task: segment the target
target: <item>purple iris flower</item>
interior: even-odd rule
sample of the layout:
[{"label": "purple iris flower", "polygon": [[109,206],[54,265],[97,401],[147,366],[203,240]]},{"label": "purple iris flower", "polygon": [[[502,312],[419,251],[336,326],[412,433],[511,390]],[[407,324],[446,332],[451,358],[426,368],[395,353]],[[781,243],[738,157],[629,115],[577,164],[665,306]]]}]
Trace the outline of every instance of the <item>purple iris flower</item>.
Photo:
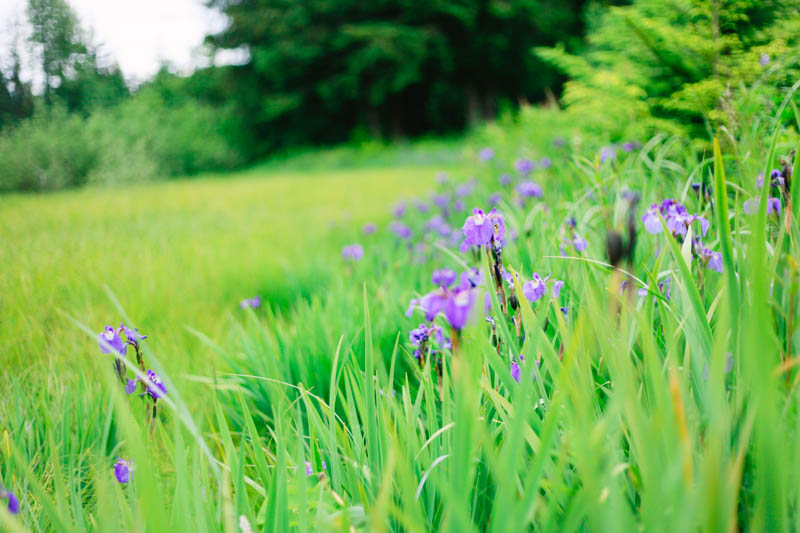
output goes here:
[{"label": "purple iris flower", "polygon": [[480,150],[478,157],[481,161],[487,162],[493,159],[495,155],[495,151],[491,148],[487,147]]},{"label": "purple iris flower", "polygon": [[616,150],[612,147],[603,147],[600,154],[600,159],[601,163],[605,163],[607,161],[613,161],[616,157]]},{"label": "purple iris flower", "polygon": [[475,295],[472,289],[458,290],[452,294],[447,298],[444,310],[445,317],[452,328],[459,331],[463,329],[469,318],[474,303]]},{"label": "purple iris flower", "polygon": [[139,341],[147,338],[147,336],[139,334],[138,328],[129,328],[121,323],[119,328],[124,332],[127,339],[127,342],[137,347],[139,346]]},{"label": "purple iris flower", "polygon": [[395,221],[390,224],[390,230],[399,238],[403,239],[407,239],[411,237],[411,229],[405,224],[399,221]]},{"label": "purple iris flower", "polygon": [[410,341],[413,346],[419,346],[422,342],[427,341],[433,328],[429,328],[425,323],[421,323],[418,328],[412,329],[409,333],[409,337]]},{"label": "purple iris flower", "polygon": [[778,217],[781,213],[781,204],[779,198],[775,197],[769,197],[767,204],[767,215],[770,215],[774,211]]},{"label": "purple iris flower", "polygon": [[114,475],[119,484],[126,484],[130,482],[132,475],[133,467],[131,462],[124,460],[118,455],[118,459],[114,466]]},{"label": "purple iris flower", "polygon": [[531,302],[536,302],[546,293],[546,281],[540,277],[539,274],[534,272],[531,280],[524,283],[522,288],[524,296]]},{"label": "purple iris flower", "polygon": [[[449,294],[444,288],[439,288],[428,293],[419,299],[415,300],[412,300],[409,310],[413,311],[413,306],[418,306],[422,308],[425,313],[426,320],[431,321],[441,312],[443,311],[447,303]],[[407,310],[407,317],[409,315]]]},{"label": "purple iris flower", "polygon": [[309,461],[305,461],[305,474],[307,477],[312,475],[313,474],[313,470],[312,465]]},{"label": "purple iris flower", "polygon": [[362,230],[363,234],[367,235],[374,234],[377,230],[377,226],[373,223],[368,223],[363,226]]},{"label": "purple iris flower", "polygon": [[561,289],[562,289],[565,282],[561,280],[556,280],[553,285],[552,288],[552,296],[555,300],[559,298]]},{"label": "purple iris flower", "polygon": [[421,200],[417,199],[414,203],[414,207],[419,211],[423,213],[426,213],[430,211],[430,205],[425,202]]},{"label": "purple iris flower", "polygon": [[433,284],[442,287],[448,287],[454,283],[457,277],[457,273],[447,268],[434,271],[432,275],[432,280]]},{"label": "purple iris flower", "polygon": [[622,145],[623,152],[624,151],[628,153],[634,151],[635,147],[635,146],[634,142],[630,141],[626,142]]},{"label": "purple iris flower", "polygon": [[481,246],[489,244],[494,239],[495,246],[503,246],[505,237],[505,226],[503,217],[493,208],[491,212],[486,215],[480,208],[475,208],[472,215],[468,216],[462,228],[465,238],[460,248],[463,253],[468,250],[470,246]]},{"label": "purple iris flower", "polygon": [[243,299],[240,303],[240,308],[244,309],[249,308],[257,309],[261,306],[261,301],[260,296],[253,296],[255,297]]},{"label": "purple iris flower", "polygon": [[511,373],[513,379],[518,383],[520,382],[521,374],[521,370],[519,365],[516,361],[512,361],[510,365],[510,369]]},{"label": "purple iris flower", "polygon": [[431,198],[434,204],[441,209],[446,209],[449,204],[449,197],[444,194],[436,194]]},{"label": "purple iris flower", "polygon": [[407,206],[405,202],[398,202],[393,209],[393,213],[394,217],[399,218],[403,217],[406,211]]},{"label": "purple iris flower", "polygon": [[452,229],[446,221],[441,215],[436,215],[431,218],[425,226],[426,230],[432,231],[443,237],[448,237],[451,233]]},{"label": "purple iris flower", "polygon": [[126,382],[125,388],[124,390],[127,395],[129,395],[136,391],[137,384],[137,380],[135,379],[128,379]]},{"label": "purple iris flower", "polygon": [[158,375],[152,370],[147,370],[146,374],[148,379],[153,385],[147,384],[147,389],[146,391],[152,398],[157,399],[164,397],[167,393],[167,390],[165,386],[161,381]]},{"label": "purple iris flower", "polygon": [[745,214],[750,215],[754,214],[757,210],[758,206],[758,198],[752,198],[745,201],[743,205],[743,210]]},{"label": "purple iris flower", "polygon": [[526,176],[532,172],[535,167],[535,163],[531,160],[526,158],[522,158],[515,161],[515,169],[520,175]]},{"label": "purple iris flower", "polygon": [[465,202],[461,199],[457,199],[454,203],[453,206],[454,210],[458,212],[463,212],[466,208]]},{"label": "purple iris flower", "polygon": [[500,184],[504,186],[506,186],[510,184],[512,180],[510,174],[506,173],[500,175],[499,180]]},{"label": "purple iris flower", "polygon": [[482,282],[482,275],[481,271],[474,267],[461,273],[459,281],[459,288],[464,289],[473,288],[479,286]]},{"label": "purple iris flower", "polygon": [[772,169],[770,176],[770,187],[782,187],[784,184],[784,179],[781,170],[777,169]]},{"label": "purple iris flower", "polygon": [[762,53],[759,58],[759,62],[762,67],[766,67],[770,62],[770,57],[767,53]]},{"label": "purple iris flower", "polygon": [[488,201],[489,205],[495,206],[501,202],[502,200],[502,194],[500,193],[494,193],[489,196]]},{"label": "purple iris flower", "polygon": [[764,175],[765,174],[761,173],[757,176],[756,181],[757,188],[761,188],[763,185],[764,179]]},{"label": "purple iris flower", "polygon": [[552,161],[551,158],[547,157],[545,157],[541,159],[540,164],[541,168],[547,170],[545,169],[549,169],[552,165]]},{"label": "purple iris flower", "polygon": [[455,191],[456,197],[463,198],[471,194],[475,187],[475,183],[472,181],[466,183],[458,185]]},{"label": "purple iris flower", "polygon": [[574,233],[572,241],[576,251],[581,252],[585,251],[587,247],[587,242],[578,232]]},{"label": "purple iris flower", "polygon": [[17,496],[13,492],[0,489],[0,500],[5,499],[7,500],[7,508],[10,513],[15,515],[19,513],[19,502]]},{"label": "purple iris flower", "polygon": [[706,234],[710,224],[705,218],[699,215],[690,215],[685,207],[675,199],[667,199],[658,204],[652,204],[642,217],[645,228],[649,233],[654,234],[660,233],[662,229],[658,216],[659,212],[665,220],[668,228],[674,236],[685,236],[691,223],[697,221],[701,222],[701,229],[702,235]]},{"label": "purple iris flower", "polygon": [[126,346],[123,342],[119,334],[122,329],[116,330],[111,325],[107,325],[104,330],[104,331],[98,334],[98,343],[102,353],[114,353],[120,356],[124,356],[126,351]]},{"label": "purple iris flower", "polygon": [[342,250],[342,256],[344,260],[358,261],[363,258],[364,254],[364,247],[360,244],[350,244],[352,245],[345,246]]},{"label": "purple iris flower", "polygon": [[525,181],[518,184],[517,188],[517,192],[523,197],[542,197],[543,195],[542,188],[537,184],[531,181]]}]

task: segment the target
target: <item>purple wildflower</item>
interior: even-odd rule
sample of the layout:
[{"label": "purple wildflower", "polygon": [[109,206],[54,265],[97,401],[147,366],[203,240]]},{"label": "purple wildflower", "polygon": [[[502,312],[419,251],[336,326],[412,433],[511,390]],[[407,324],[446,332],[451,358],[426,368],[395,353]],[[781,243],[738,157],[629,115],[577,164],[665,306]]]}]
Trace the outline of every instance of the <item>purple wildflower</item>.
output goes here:
[{"label": "purple wildflower", "polygon": [[481,161],[487,162],[493,159],[495,155],[495,151],[489,147],[487,147],[480,150],[478,157]]},{"label": "purple wildflower", "polygon": [[767,204],[767,215],[770,215],[774,211],[776,214],[776,216],[779,216],[781,212],[781,204],[779,198],[775,197],[769,197]]},{"label": "purple wildflower", "polygon": [[521,175],[526,176],[532,172],[535,167],[535,163],[531,160],[526,158],[523,158],[516,160],[514,165],[517,172]]},{"label": "purple wildflower", "polygon": [[459,331],[464,328],[470,316],[471,309],[472,309],[475,297],[473,289],[462,289],[456,291],[447,299],[444,311],[445,317],[452,328]]},{"label": "purple wildflower", "polygon": [[551,158],[547,157],[545,157],[541,159],[540,164],[541,168],[547,170],[545,169],[549,169],[552,165],[552,161]]},{"label": "purple wildflower", "polygon": [[445,184],[447,183],[449,178],[447,173],[445,172],[441,172],[437,173],[436,178],[437,183],[441,184]]},{"label": "purple wildflower", "polygon": [[431,198],[434,204],[441,209],[446,209],[449,204],[449,197],[444,194],[436,194]]},{"label": "purple wildflower", "polygon": [[454,202],[453,207],[455,211],[460,212],[464,211],[466,208],[465,202],[461,199],[458,199]]},{"label": "purple wildflower", "polygon": [[512,361],[510,365],[510,369],[511,373],[513,379],[518,383],[520,382],[521,372],[520,366],[519,365],[516,361]]},{"label": "purple wildflower", "polygon": [[581,235],[576,232],[573,236],[572,242],[577,252],[582,252],[586,250],[587,246],[587,242]]},{"label": "purple wildflower", "polygon": [[253,296],[255,297],[243,299],[240,303],[240,308],[244,309],[249,308],[257,309],[261,306],[261,301],[260,296]]},{"label": "purple wildflower", "polygon": [[305,474],[307,477],[312,475],[313,473],[312,465],[309,461],[305,461]]},{"label": "purple wildflower", "polygon": [[407,239],[411,237],[411,229],[405,224],[399,221],[395,221],[390,224],[390,230],[399,238],[403,239]]},{"label": "purple wildflower", "polygon": [[426,320],[431,321],[441,312],[445,309],[449,295],[443,288],[439,288],[425,295],[417,301],[417,305],[422,308],[425,313]]},{"label": "purple wildflower", "polygon": [[377,226],[373,223],[366,223],[362,228],[362,233],[366,235],[374,234],[377,230]]},{"label": "purple wildflower", "polygon": [[468,288],[472,288],[476,287],[480,285],[482,281],[482,275],[481,271],[474,267],[461,273],[459,281],[459,288],[463,289]]},{"label": "purple wildflower", "polygon": [[613,161],[616,157],[616,150],[612,147],[603,147],[600,154],[600,159],[601,163],[605,163],[607,161]]},{"label": "purple wildflower", "polygon": [[129,328],[121,323],[120,328],[125,334],[128,343],[136,347],[139,345],[139,341],[147,338],[147,336],[139,334],[138,328]]},{"label": "purple wildflower", "polygon": [[510,174],[506,173],[500,175],[499,179],[499,183],[504,186],[506,186],[510,184],[512,180]]},{"label": "purple wildflower", "polygon": [[494,193],[489,196],[488,201],[489,205],[495,206],[501,202],[502,200],[502,194],[500,193]]},{"label": "purple wildflower", "polygon": [[363,258],[364,254],[364,247],[360,244],[352,244],[345,246],[342,250],[342,256],[344,260],[358,261]]},{"label": "purple wildflower", "polygon": [[454,271],[445,268],[434,271],[432,275],[432,280],[433,284],[442,287],[448,287],[454,283],[458,275]]},{"label": "purple wildflower", "polygon": [[406,211],[407,206],[405,202],[398,202],[393,209],[393,213],[394,217],[399,218],[403,217]]},{"label": "purple wildflower", "polygon": [[466,238],[464,242],[469,246],[481,246],[489,243],[493,234],[492,226],[485,213],[479,208],[475,208],[472,215],[468,216],[462,228],[463,233]]},{"label": "purple wildflower", "polygon": [[743,210],[745,214],[750,215],[754,214],[758,208],[758,198],[752,198],[745,201],[743,205]]},{"label": "purple wildflower", "polygon": [[764,174],[762,173],[761,173],[757,176],[756,181],[757,188],[759,188],[763,187],[764,178]]},{"label": "purple wildflower", "polygon": [[762,67],[765,67],[769,65],[770,61],[770,57],[767,53],[762,53],[759,58],[759,62]]},{"label": "purple wildflower", "polygon": [[472,193],[475,187],[475,182],[471,180],[470,182],[464,183],[457,186],[455,192],[456,196],[460,198],[464,198]]},{"label": "purple wildflower", "polygon": [[699,215],[690,215],[685,207],[675,199],[667,199],[658,204],[652,204],[642,217],[645,228],[651,234],[661,233],[662,229],[658,216],[659,212],[665,220],[668,228],[674,236],[685,236],[691,223],[697,221],[701,222],[701,229],[702,235],[706,234],[710,224],[705,218]]},{"label": "purple wildflower", "polygon": [[127,395],[129,395],[136,391],[137,384],[137,380],[135,379],[128,379],[126,382],[125,388],[124,390]]},{"label": "purple wildflower", "polygon": [[11,491],[7,491],[0,488],[0,500],[5,499],[7,500],[7,508],[10,513],[15,515],[19,513],[19,501],[16,495]]},{"label": "purple wildflower", "polygon": [[622,145],[623,152],[624,151],[628,153],[629,153],[635,150],[636,146],[634,142],[630,141],[626,142]]},{"label": "purple wildflower", "polygon": [[546,282],[540,277],[538,273],[534,273],[531,281],[524,282],[522,289],[525,296],[530,302],[536,302],[546,293]]},{"label": "purple wildflower", "polygon": [[158,375],[152,370],[147,370],[146,374],[148,379],[151,384],[147,384],[146,393],[150,395],[152,398],[157,399],[164,397],[167,393],[167,390],[165,386],[161,381]]},{"label": "purple wildflower", "polygon": [[525,181],[518,184],[517,188],[517,192],[523,197],[542,197],[543,195],[542,188],[537,184],[531,181]]},{"label": "purple wildflower", "polygon": [[418,199],[414,201],[414,207],[419,211],[423,213],[426,213],[430,211],[430,205],[422,200]]},{"label": "purple wildflower", "polygon": [[122,329],[116,330],[111,325],[107,325],[104,330],[104,331],[98,334],[98,343],[102,353],[114,353],[120,356],[124,356],[126,351],[126,346],[123,342],[119,334]]},{"label": "purple wildflower", "polygon": [[122,459],[118,455],[118,459],[114,466],[114,475],[119,484],[126,484],[130,482],[132,475],[133,467],[131,462]]},{"label": "purple wildflower", "polygon": [[444,218],[440,215],[436,215],[431,218],[425,226],[426,230],[432,231],[443,237],[449,236],[452,230],[449,225]]},{"label": "purple wildflower", "polygon": [[561,280],[556,280],[553,285],[552,288],[552,296],[555,300],[559,298],[561,289],[562,289],[565,282]]}]

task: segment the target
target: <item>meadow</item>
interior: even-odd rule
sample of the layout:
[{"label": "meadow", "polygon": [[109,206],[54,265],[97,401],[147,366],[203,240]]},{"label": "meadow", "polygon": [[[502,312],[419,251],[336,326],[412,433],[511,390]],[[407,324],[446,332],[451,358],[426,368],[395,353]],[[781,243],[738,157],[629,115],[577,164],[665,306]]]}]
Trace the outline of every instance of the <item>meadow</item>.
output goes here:
[{"label": "meadow", "polygon": [[[462,159],[439,166],[321,170],[244,176],[5,198],[0,205],[5,241],[2,334],[3,364],[0,452],[5,499],[18,499],[17,513],[0,506],[0,524],[10,531],[275,531],[430,530],[463,531],[797,530],[800,526],[800,409],[796,366],[800,237],[797,213],[797,129],[778,120],[788,108],[789,96],[774,116],[752,116],[738,132],[709,141],[706,153],[666,135],[613,142],[577,128],[575,120],[554,111],[531,111],[518,125],[489,126],[463,141]],[[261,303],[241,310],[239,301],[257,295]],[[115,328],[120,321],[148,336]]]}]

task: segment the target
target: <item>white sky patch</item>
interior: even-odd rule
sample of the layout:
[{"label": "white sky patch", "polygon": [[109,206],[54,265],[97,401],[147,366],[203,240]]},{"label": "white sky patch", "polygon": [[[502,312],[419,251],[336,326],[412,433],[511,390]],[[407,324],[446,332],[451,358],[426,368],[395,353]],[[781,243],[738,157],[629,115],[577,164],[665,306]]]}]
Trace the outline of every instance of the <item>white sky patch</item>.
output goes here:
[{"label": "white sky patch", "polygon": [[[217,11],[206,8],[201,0],[67,0],[78,16],[82,27],[93,35],[93,43],[99,43],[106,60],[118,63],[126,79],[135,84],[145,80],[155,74],[163,62],[169,63],[175,72],[188,74],[196,67],[209,65],[212,60],[203,46],[203,39],[207,34],[219,32],[226,26],[225,17]],[[17,20],[25,23],[27,33],[26,0],[0,0],[0,60],[7,64],[9,47],[13,39],[13,21]],[[241,63],[248,59],[245,51],[221,51],[214,60],[214,64]],[[34,72],[28,43],[23,39],[20,43],[26,55],[26,72]]]}]

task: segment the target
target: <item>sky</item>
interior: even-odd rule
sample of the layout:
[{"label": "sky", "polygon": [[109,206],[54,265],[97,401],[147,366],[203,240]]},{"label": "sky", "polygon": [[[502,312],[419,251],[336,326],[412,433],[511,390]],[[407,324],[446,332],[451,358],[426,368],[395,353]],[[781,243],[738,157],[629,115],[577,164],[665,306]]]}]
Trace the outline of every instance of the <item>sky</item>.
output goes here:
[{"label": "sky", "polygon": [[[101,43],[101,50],[106,56],[119,64],[124,76],[132,83],[141,82],[155,74],[163,61],[171,62],[177,72],[188,73],[196,66],[208,65],[208,57],[200,50],[204,35],[219,31],[225,27],[225,19],[221,14],[204,6],[202,0],[66,0],[77,14],[83,28],[91,31],[95,42]],[[24,22],[26,0],[0,0],[0,56],[6,56],[7,47],[13,38],[12,21],[16,18]],[[242,54],[220,53],[214,63],[236,62],[242,60]]]}]

